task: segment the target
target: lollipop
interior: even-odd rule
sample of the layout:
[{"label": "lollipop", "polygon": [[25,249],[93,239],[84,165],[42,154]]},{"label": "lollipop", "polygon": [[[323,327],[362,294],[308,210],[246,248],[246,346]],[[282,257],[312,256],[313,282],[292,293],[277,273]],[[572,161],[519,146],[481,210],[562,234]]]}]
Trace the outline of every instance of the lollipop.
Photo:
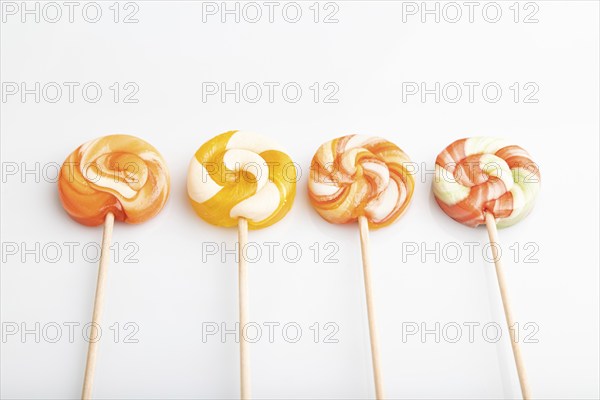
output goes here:
[{"label": "lollipop", "polygon": [[[101,318],[105,285],[110,254],[110,247],[114,220],[130,223],[141,223],[156,215],[168,200],[170,182],[168,170],[162,157],[154,147],[137,137],[126,135],[110,135],[93,140],[82,145],[69,155],[62,166],[58,182],[59,196],[65,210],[75,221],[88,226],[104,225],[98,276],[90,338],[98,338],[98,324]],[[90,340],[88,351],[82,398],[87,399],[91,398],[92,388],[98,344],[98,340]]]},{"label": "lollipop", "polygon": [[540,176],[538,168],[524,149],[500,139],[484,137],[474,137],[455,141],[439,154],[436,161],[436,177],[433,184],[433,191],[437,202],[444,212],[457,221],[471,227],[486,223],[506,318],[511,338],[511,342],[523,397],[527,400],[531,397],[521,353],[512,327],[514,323],[504,276],[498,250],[498,239],[497,228],[504,228],[517,223],[527,216],[533,207],[535,200],[540,189]]},{"label": "lollipop", "polygon": [[377,399],[384,398],[381,374],[378,340],[375,321],[370,274],[369,239],[369,227],[378,228],[386,226],[397,220],[406,210],[411,200],[414,188],[414,180],[407,168],[410,161],[407,155],[394,144],[381,138],[358,135],[349,135],[332,140],[320,146],[313,158],[308,186],[311,203],[318,213],[327,221],[333,223],[346,223],[358,221],[359,227],[370,336],[374,378]]},{"label": "lollipop", "polygon": [[226,227],[238,226],[239,275],[240,348],[241,396],[244,400],[250,398],[250,382],[247,341],[243,331],[247,321],[247,303],[246,262],[243,252],[247,242],[248,228],[259,229],[272,225],[285,216],[292,206],[296,189],[296,168],[289,156],[270,140],[262,136],[242,131],[229,131],[213,138],[201,146],[195,154],[189,165],[187,183],[188,195],[195,211],[204,220],[214,225]]},{"label": "lollipop", "polygon": [[436,179],[433,186],[435,198],[444,212],[457,221],[472,227],[485,223],[486,215],[490,214],[495,217],[498,228],[503,228],[517,223],[528,215],[533,206],[540,187],[540,176],[535,164],[525,150],[518,146],[512,145],[499,138],[475,137],[455,141],[439,154],[436,161]]}]

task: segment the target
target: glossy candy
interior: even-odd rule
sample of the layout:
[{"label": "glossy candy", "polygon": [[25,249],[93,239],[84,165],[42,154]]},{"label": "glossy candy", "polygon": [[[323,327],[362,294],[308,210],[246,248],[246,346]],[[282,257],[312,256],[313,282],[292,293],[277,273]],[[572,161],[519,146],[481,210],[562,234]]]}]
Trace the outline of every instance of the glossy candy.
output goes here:
[{"label": "glossy candy", "polygon": [[406,154],[394,144],[382,138],[359,135],[349,135],[332,140],[320,146],[312,160],[309,182],[309,194],[312,205],[323,218],[332,223],[345,223],[356,221],[360,215],[368,218],[370,228],[377,228],[389,225],[401,216],[411,201],[414,188],[414,180],[408,169],[410,160]]},{"label": "glossy candy", "polygon": [[254,229],[264,228],[275,223],[285,216],[292,206],[296,191],[296,169],[290,157],[271,141],[263,136],[242,131],[229,131],[213,138],[200,147],[190,162],[187,180],[188,195],[195,210],[200,217],[212,224],[225,227],[237,226],[239,217],[247,218],[249,228]]},{"label": "glossy candy", "polygon": [[127,135],[110,135],[93,140],[82,145],[69,155],[61,167],[58,184],[60,200],[67,213],[79,223],[90,226],[103,224],[107,212],[113,212],[116,220],[128,223],[141,223],[157,214],[165,204],[169,195],[170,181],[168,170],[162,157],[155,148],[148,143],[136,137]]},{"label": "glossy candy", "polygon": [[540,176],[538,168],[526,151],[520,147],[509,143],[502,139],[486,137],[474,137],[455,141],[439,154],[436,160],[436,174],[433,185],[433,189],[436,200],[444,212],[457,221],[472,227],[485,223],[485,214],[490,211],[496,219],[499,228],[507,227],[518,222],[527,216],[532,209],[540,187]]}]

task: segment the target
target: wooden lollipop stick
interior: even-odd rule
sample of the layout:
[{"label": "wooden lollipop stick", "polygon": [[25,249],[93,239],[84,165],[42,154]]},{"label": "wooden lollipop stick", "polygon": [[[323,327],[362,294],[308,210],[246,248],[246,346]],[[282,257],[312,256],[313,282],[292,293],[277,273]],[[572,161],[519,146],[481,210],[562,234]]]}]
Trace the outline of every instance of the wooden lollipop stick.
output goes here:
[{"label": "wooden lollipop stick", "polygon": [[359,226],[361,245],[362,258],[367,309],[369,328],[373,369],[376,394],[376,398],[380,400],[384,398],[383,385],[381,375],[380,357],[378,336],[376,328],[375,315],[372,292],[371,280],[369,246],[369,232],[368,221],[365,216],[359,216],[358,220]]},{"label": "wooden lollipop stick", "polygon": [[94,377],[97,353],[99,343],[98,328],[102,315],[104,299],[105,286],[107,275],[108,266],[110,261],[110,250],[112,234],[114,223],[114,216],[110,211],[105,218],[100,257],[96,290],[94,304],[90,338],[87,356],[86,365],[82,395],[82,399],[86,400],[91,399],[93,381]]},{"label": "wooden lollipop stick", "polygon": [[508,292],[506,288],[506,283],[498,250],[499,245],[497,228],[495,218],[491,213],[486,213],[486,225],[494,259],[496,272],[504,310],[507,324],[510,334],[512,348],[518,374],[523,400],[529,400],[531,396],[522,355],[515,332],[512,328],[514,325],[514,320],[508,297]]},{"label": "wooden lollipop stick", "polygon": [[240,341],[240,373],[241,395],[241,400],[247,400],[251,398],[250,383],[248,344],[244,335],[244,328],[247,323],[248,314],[247,289],[247,263],[243,252],[248,240],[248,221],[244,218],[239,218],[238,223],[238,243],[239,265],[239,319]]}]

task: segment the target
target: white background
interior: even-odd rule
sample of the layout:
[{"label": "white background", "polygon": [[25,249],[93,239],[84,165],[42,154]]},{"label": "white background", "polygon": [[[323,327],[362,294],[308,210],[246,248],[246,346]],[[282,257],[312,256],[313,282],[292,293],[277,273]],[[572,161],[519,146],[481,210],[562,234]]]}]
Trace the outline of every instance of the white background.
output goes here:
[{"label": "white background", "polygon": [[[252,391],[255,398],[368,398],[374,395],[357,227],[326,224],[311,208],[306,195],[307,166],[320,143],[350,133],[380,135],[396,143],[424,168],[432,170],[436,155],[453,140],[472,135],[501,135],[528,149],[540,166],[543,185],[535,210],[523,223],[499,232],[505,253],[504,263],[514,311],[522,326],[529,321],[538,325],[537,342],[521,344],[535,398],[598,398],[599,326],[598,190],[599,106],[599,11],[598,2],[537,1],[536,23],[523,23],[523,18],[534,10],[521,4],[518,24],[510,2],[499,2],[503,15],[497,24],[484,20],[481,2],[469,23],[466,5],[460,22],[434,21],[435,16],[404,15],[401,2],[337,2],[337,23],[323,23],[324,4],[317,24],[310,3],[301,3],[302,17],[296,24],[283,19],[281,2],[271,24],[265,6],[259,23],[208,15],[203,23],[202,2],[138,2],[137,23],[113,23],[112,2],[101,3],[103,15],[97,24],[84,21],[81,2],[69,24],[66,6],[57,23],[5,14],[1,30],[1,78],[3,83],[80,82],[72,104],[65,89],[59,102],[10,95],[1,103],[2,223],[1,316],[4,328],[42,329],[39,344],[33,334],[4,335],[1,350],[1,394],[3,398],[77,398],[80,394],[87,346],[80,327],[90,320],[98,264],[82,254],[83,244],[100,241],[101,229],[78,225],[62,210],[54,181],[56,165],[81,143],[112,132],[138,135],[159,148],[172,173],[171,197],[161,214],[141,226],[116,225],[113,240],[119,243],[119,262],[110,265],[94,394],[96,398],[235,398],[239,395],[238,346],[230,334],[224,344],[215,335],[202,342],[203,322],[227,323],[232,330],[237,317],[237,269],[234,257],[203,256],[202,249],[210,241],[233,248],[237,232],[207,225],[193,213],[185,193],[186,167],[196,148],[211,137],[231,129],[252,130],[276,138],[303,169],[295,205],[287,217],[271,228],[250,232],[250,240],[262,245],[263,257],[249,267],[250,321],[280,323],[270,344],[266,327],[259,342],[251,346]],[[440,211],[431,194],[431,174],[419,174],[411,208],[395,225],[372,233],[373,279],[386,393],[391,398],[518,398],[520,394],[492,263],[485,262],[481,249],[487,238],[485,230],[462,227]],[[257,103],[214,96],[202,101],[202,82],[281,83],[271,104],[265,91]],[[472,103],[466,90],[458,103],[413,96],[402,102],[402,82],[480,83]],[[416,335],[401,339],[408,322],[434,329],[436,322],[464,326],[459,343]],[[430,249],[456,242],[463,252],[459,262],[403,253],[408,241]],[[35,256],[5,251],[12,242],[30,249],[58,242],[63,255],[54,263],[55,249],[37,262]],[[112,83],[135,82],[139,87],[136,104],[113,101]],[[336,103],[314,102],[312,83],[337,83]],[[280,326],[291,321],[300,325],[303,335],[297,344],[284,341]],[[96,104],[81,98],[81,85],[97,81],[104,93]],[[296,104],[282,98],[281,85],[296,81],[304,91]],[[505,334],[496,344],[485,341],[482,325],[499,322]],[[482,85],[496,81],[504,92],[494,104],[481,97]],[[304,252],[297,263],[285,261],[280,248],[295,241]],[[337,263],[325,263],[323,246],[330,241],[338,246]],[[337,343],[324,343],[324,323],[338,324]],[[526,82],[538,85],[537,103],[523,103]],[[125,322],[137,323],[136,343],[124,343]],[[124,263],[127,241],[138,245],[137,263]],[[264,242],[281,242],[271,263]],[[467,322],[478,322],[473,343],[469,343]],[[310,326],[319,321],[322,335],[316,344]],[[62,337],[52,344],[53,323],[62,326]],[[522,97],[515,103],[510,86],[518,81]],[[464,242],[479,242],[472,261]],[[65,323],[78,322],[72,344]],[[42,176],[21,175],[22,168],[37,168]],[[79,242],[70,261],[65,242]],[[322,248],[316,264],[310,246],[316,242]],[[536,264],[523,260],[537,245]],[[517,243],[521,250],[517,261],[509,247]],[[119,343],[109,327],[120,323]],[[121,6],[120,20],[131,11]],[[16,162],[18,174],[9,175]]]}]

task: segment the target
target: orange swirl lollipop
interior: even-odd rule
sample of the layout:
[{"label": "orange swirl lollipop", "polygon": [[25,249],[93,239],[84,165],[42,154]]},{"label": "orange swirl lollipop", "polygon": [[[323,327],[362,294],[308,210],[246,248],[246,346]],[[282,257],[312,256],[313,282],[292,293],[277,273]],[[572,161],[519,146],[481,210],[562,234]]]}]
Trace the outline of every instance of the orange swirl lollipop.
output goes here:
[{"label": "orange swirl lollipop", "polygon": [[327,221],[333,223],[346,223],[358,221],[361,241],[361,246],[373,368],[376,396],[379,400],[384,397],[381,373],[378,340],[375,321],[370,274],[369,240],[369,228],[379,228],[389,225],[398,219],[406,210],[411,200],[414,189],[414,180],[408,169],[410,160],[404,152],[394,144],[382,138],[359,135],[349,135],[332,140],[320,146],[313,158],[308,186],[310,201],[317,212]]},{"label": "orange swirl lollipop", "polygon": [[128,135],[110,135],[93,140],[82,145],[69,155],[63,164],[58,181],[60,198],[64,208],[73,219],[84,225],[93,226],[102,224],[109,212],[114,214],[116,220],[131,223],[141,223],[156,215],[166,203],[169,193],[169,174],[164,159],[152,145],[136,137]]},{"label": "orange swirl lollipop", "polygon": [[164,206],[169,195],[170,181],[168,170],[162,157],[154,147],[137,137],[126,135],[110,135],[93,140],[82,145],[69,155],[63,164],[59,175],[58,188],[60,199],[65,210],[75,221],[88,226],[96,226],[104,223],[104,227],[99,265],[98,276],[82,395],[82,399],[91,399],[99,335],[99,322],[101,318],[105,285],[108,265],[112,232],[115,219],[128,223],[141,223],[156,215]]}]

